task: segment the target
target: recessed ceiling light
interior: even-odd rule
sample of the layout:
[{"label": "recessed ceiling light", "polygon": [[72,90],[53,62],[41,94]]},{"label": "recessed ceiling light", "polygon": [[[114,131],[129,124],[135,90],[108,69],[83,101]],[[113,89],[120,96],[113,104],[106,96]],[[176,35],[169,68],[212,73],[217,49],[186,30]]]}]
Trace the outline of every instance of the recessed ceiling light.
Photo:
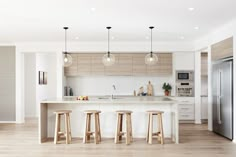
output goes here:
[{"label": "recessed ceiling light", "polygon": [[188,10],[190,11],[194,11],[196,9],[192,7],[189,7]]},{"label": "recessed ceiling light", "polygon": [[77,40],[80,38],[78,36],[74,38]]},{"label": "recessed ceiling light", "polygon": [[149,38],[149,36],[144,37],[148,40]]},{"label": "recessed ceiling light", "polygon": [[110,38],[113,40],[116,38],[113,36]]},{"label": "recessed ceiling light", "polygon": [[197,26],[194,27],[195,30],[199,30],[199,27]]},{"label": "recessed ceiling light", "polygon": [[92,11],[94,12],[96,9],[97,8],[92,7],[91,10]]},{"label": "recessed ceiling light", "polygon": [[186,38],[183,36],[178,37],[182,40]]}]

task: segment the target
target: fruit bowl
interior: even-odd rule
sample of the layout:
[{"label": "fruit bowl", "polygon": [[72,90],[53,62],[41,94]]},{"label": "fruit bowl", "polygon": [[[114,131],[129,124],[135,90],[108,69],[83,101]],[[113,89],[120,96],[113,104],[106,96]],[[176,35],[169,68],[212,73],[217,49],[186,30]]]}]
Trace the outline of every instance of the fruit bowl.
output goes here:
[{"label": "fruit bowl", "polygon": [[79,96],[78,95],[77,100],[89,100],[88,97],[89,96]]}]

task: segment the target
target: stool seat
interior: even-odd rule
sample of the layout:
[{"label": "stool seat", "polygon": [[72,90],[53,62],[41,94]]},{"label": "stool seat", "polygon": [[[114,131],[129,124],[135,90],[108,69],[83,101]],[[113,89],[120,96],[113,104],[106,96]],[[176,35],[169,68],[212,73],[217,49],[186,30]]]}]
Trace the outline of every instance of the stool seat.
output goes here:
[{"label": "stool seat", "polygon": [[55,113],[53,114],[63,114],[72,113],[72,110],[58,110],[53,112]]},{"label": "stool seat", "polygon": [[145,112],[150,113],[154,115],[159,114],[163,114],[164,112],[163,111],[155,110],[150,110]]},{"label": "stool seat", "polygon": [[99,110],[85,110],[84,113],[90,114],[101,113],[101,111]]},{"label": "stool seat", "polygon": [[129,110],[117,110],[116,113],[123,114],[131,114],[133,112]]}]

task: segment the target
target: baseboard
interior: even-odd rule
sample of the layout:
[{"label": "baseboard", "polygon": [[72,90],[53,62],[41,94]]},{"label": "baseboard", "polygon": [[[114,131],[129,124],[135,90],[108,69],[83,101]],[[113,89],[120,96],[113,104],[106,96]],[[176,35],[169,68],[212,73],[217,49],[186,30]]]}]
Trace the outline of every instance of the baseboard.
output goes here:
[{"label": "baseboard", "polygon": [[201,119],[201,123],[204,124],[208,124],[208,119]]},{"label": "baseboard", "polygon": [[16,123],[16,121],[0,121],[0,123],[6,124],[9,123]]},{"label": "baseboard", "polygon": [[196,122],[193,120],[179,120],[179,123],[182,124],[186,123],[187,124],[194,124]]}]

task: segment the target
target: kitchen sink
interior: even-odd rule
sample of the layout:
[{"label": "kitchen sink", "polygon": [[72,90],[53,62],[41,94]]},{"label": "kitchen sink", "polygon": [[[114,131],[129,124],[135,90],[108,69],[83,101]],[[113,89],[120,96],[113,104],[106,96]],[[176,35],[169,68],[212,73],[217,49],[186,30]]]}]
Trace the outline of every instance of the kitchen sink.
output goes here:
[{"label": "kitchen sink", "polygon": [[111,99],[108,97],[98,97],[98,99]]},{"label": "kitchen sink", "polygon": [[125,99],[122,97],[112,97],[114,98],[108,97],[98,97],[98,99]]}]

